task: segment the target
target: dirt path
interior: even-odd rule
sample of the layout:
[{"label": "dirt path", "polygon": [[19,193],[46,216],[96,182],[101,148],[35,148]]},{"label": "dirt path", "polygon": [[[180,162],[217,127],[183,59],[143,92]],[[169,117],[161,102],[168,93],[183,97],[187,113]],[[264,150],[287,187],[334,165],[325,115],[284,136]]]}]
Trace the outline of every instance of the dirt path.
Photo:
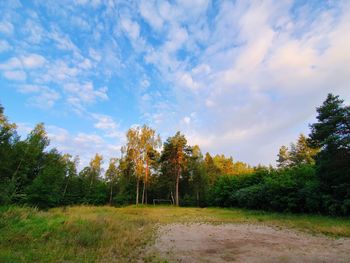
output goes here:
[{"label": "dirt path", "polygon": [[323,236],[315,236],[295,231],[283,229],[276,229],[271,227],[258,225],[238,224],[213,225],[205,224],[193,224],[187,225],[177,224],[173,224],[159,228],[158,237],[155,244],[155,249],[165,258],[172,262],[263,262],[350,262],[350,239],[333,239]]}]

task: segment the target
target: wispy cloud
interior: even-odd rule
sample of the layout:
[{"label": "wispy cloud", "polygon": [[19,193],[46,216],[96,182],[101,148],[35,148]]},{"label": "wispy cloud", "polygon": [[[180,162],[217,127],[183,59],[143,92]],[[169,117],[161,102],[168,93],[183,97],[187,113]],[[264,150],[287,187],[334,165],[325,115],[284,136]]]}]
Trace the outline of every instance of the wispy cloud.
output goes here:
[{"label": "wispy cloud", "polygon": [[[158,129],[163,136],[171,135],[181,129],[193,144],[198,143],[206,151],[229,154],[253,164],[273,162],[279,146],[295,139],[300,132],[307,132],[307,124],[315,114],[315,106],[319,105],[328,92],[337,93],[349,101],[350,65],[350,4],[346,1],[211,1],[207,0],[185,1],[116,1],[78,0],[68,5],[64,2],[35,2],[33,7],[23,4],[21,9],[6,3],[6,15],[0,22],[0,68],[4,86],[14,86],[27,100],[30,105],[45,105],[46,113],[54,112],[58,108],[76,120],[55,119],[52,125],[65,128],[57,138],[65,138],[68,149],[72,149],[74,144],[84,145],[84,141],[93,141],[99,151],[109,147],[110,140],[122,142],[124,131],[134,123],[146,123]],[[81,120],[89,122],[89,129],[93,129],[94,133],[77,125]]]},{"label": "wispy cloud", "polygon": [[18,87],[18,90],[22,93],[26,94],[30,94],[29,101],[30,104],[35,106],[46,110],[51,108],[55,105],[56,101],[60,99],[61,95],[56,91],[45,86],[29,85],[23,85]]},{"label": "wispy cloud", "polygon": [[0,24],[0,33],[7,34],[5,35],[10,35],[12,34],[14,30],[14,26],[10,22],[6,21],[1,21]]},{"label": "wispy cloud", "polygon": [[95,153],[99,153],[103,155],[104,161],[103,167],[106,169],[108,165],[108,160],[113,157],[120,155],[120,149],[121,145],[107,142],[106,140],[97,134],[91,133],[84,133],[72,134],[66,129],[55,126],[48,126],[48,135],[51,141],[52,147],[58,147],[61,151],[69,153],[74,156],[79,155],[80,162],[79,163],[79,168],[81,169],[89,164],[89,162]]},{"label": "wispy cloud", "polygon": [[3,75],[5,75],[3,76],[9,80],[22,81],[26,80],[27,76],[25,72],[20,70],[7,70],[9,71],[4,71]]},{"label": "wispy cloud", "polygon": [[10,44],[5,40],[0,40],[0,53],[6,51],[10,50],[11,48]]}]

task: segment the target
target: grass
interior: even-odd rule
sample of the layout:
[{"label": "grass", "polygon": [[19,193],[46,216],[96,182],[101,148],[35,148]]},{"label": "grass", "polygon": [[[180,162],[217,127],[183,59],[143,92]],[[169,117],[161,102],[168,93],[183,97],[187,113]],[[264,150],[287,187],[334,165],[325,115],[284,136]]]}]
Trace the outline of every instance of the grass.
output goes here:
[{"label": "grass", "polygon": [[55,208],[45,212],[26,207],[0,207],[0,262],[137,262],[140,258],[147,262],[163,262],[157,254],[145,253],[148,245],[153,243],[155,236],[155,230],[160,224],[205,222],[214,224],[229,223],[255,223],[273,226],[281,228],[292,228],[315,234],[323,234],[335,237],[350,237],[350,220],[346,218],[335,218],[312,215],[297,215],[244,210],[240,209],[205,208],[178,208],[167,206],[131,206],[120,208],[107,207],[77,206],[66,208]]}]

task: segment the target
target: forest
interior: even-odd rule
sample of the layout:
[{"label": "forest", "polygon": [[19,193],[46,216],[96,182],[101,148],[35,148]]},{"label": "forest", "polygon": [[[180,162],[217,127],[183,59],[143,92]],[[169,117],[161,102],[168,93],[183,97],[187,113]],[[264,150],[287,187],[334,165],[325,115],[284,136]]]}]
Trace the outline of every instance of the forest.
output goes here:
[{"label": "forest", "polygon": [[209,206],[236,207],[260,210],[284,212],[324,214],[338,216],[350,216],[350,107],[338,96],[329,93],[323,104],[316,108],[316,122],[310,125],[310,135],[300,135],[297,141],[288,146],[281,146],[277,156],[277,167],[261,165],[254,167],[224,155],[214,155],[202,153],[199,145],[188,145],[185,135],[180,132],[162,142],[156,131],[146,125],[128,129],[126,136],[126,144],[121,149],[120,157],[110,158],[107,170],[103,170],[103,157],[97,152],[88,165],[78,172],[79,157],[60,152],[59,149],[52,148],[43,123],[39,123],[25,138],[21,138],[16,131],[16,124],[11,122],[6,116],[3,107],[0,108],[0,205],[27,205],[44,209],[82,204],[122,206],[129,204],[150,204],[155,199],[170,200],[175,206],[192,206],[205,207]]}]

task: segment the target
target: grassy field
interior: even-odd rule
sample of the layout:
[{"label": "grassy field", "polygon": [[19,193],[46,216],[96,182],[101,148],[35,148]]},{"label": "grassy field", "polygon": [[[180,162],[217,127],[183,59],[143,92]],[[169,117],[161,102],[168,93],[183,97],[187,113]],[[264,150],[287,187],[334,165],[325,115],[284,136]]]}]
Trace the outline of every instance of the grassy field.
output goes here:
[{"label": "grassy field", "polygon": [[137,207],[131,206],[121,208],[79,206],[66,208],[56,208],[45,212],[25,207],[0,207],[0,262],[136,262],[139,258],[147,262],[164,262],[154,253],[146,253],[147,245],[151,245],[155,237],[155,230],[159,224],[205,222],[214,224],[229,223],[255,223],[284,228],[292,228],[315,234],[323,234],[338,237],[350,237],[350,220],[345,218],[334,218],[310,215],[295,215],[233,209],[209,208],[185,208],[142,206]]}]

